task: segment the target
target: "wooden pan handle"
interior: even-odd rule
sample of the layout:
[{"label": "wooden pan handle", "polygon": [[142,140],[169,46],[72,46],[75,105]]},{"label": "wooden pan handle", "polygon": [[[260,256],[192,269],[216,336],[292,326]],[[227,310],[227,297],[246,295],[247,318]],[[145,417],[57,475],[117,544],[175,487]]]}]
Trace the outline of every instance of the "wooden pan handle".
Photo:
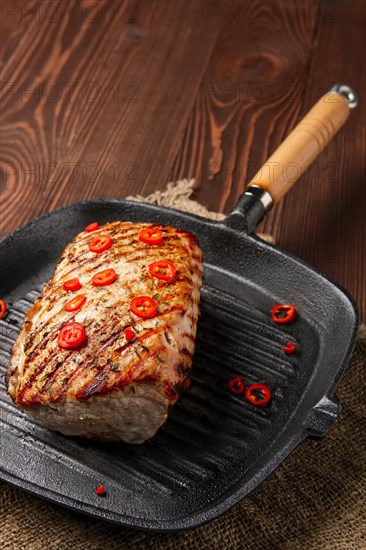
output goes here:
[{"label": "wooden pan handle", "polygon": [[339,84],[321,98],[288,136],[252,179],[249,185],[266,190],[271,196],[275,204],[279,201],[300,177],[342,126],[348,118],[350,109],[357,105],[356,93],[346,85]]}]

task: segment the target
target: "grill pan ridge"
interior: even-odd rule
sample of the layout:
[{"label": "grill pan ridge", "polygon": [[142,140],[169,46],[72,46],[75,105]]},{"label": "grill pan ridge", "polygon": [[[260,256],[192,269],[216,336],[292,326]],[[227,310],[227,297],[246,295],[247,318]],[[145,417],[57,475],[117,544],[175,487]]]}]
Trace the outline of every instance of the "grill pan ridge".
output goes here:
[{"label": "grill pan ridge", "polygon": [[[324,436],[337,416],[338,408],[332,397],[336,384],[347,362],[354,342],[357,318],[352,300],[336,285],[301,262],[267,243],[232,228],[229,224],[214,222],[174,210],[126,201],[99,200],[77,203],[57,210],[16,231],[1,242],[1,280],[9,283],[1,292],[9,304],[9,314],[0,321],[1,335],[0,362],[2,375],[8,367],[11,349],[24,315],[51,274],[60,253],[68,241],[86,224],[97,217],[100,223],[117,220],[146,221],[174,225],[198,234],[205,259],[200,318],[190,388],[183,393],[164,426],[153,439],[142,445],[111,445],[63,437],[31,422],[14,406],[5,392],[5,380],[0,391],[1,451],[0,475],[3,479],[60,504],[112,521],[135,527],[164,531],[193,527],[214,518],[240,500],[271,472],[297,444],[310,435]],[[241,397],[230,394],[226,381],[239,373],[247,384],[262,382],[268,384],[273,394],[270,406],[263,409],[253,407]],[[286,300],[296,305],[300,313],[298,322],[284,328],[273,325],[270,313],[272,304]],[[281,349],[289,339],[295,342],[299,353],[286,357]],[[108,498],[100,499],[95,494],[95,485],[102,481],[108,489]],[[4,277],[9,268],[15,277]],[[277,277],[268,278],[268,267]],[[61,236],[58,227],[66,228]]]}]

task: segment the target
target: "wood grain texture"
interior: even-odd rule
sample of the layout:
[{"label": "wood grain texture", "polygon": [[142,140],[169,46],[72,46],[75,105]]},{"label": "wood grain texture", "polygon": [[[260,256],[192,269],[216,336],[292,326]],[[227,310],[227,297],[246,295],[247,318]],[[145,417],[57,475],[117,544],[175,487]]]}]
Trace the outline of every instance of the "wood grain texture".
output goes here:
[{"label": "wood grain texture", "polygon": [[163,188],[168,180],[183,177],[197,177],[196,198],[210,208],[229,213],[252,176],[317,99],[339,80],[355,87],[361,104],[335,139],[284,200],[270,212],[260,229],[270,233],[284,247],[343,284],[355,297],[366,319],[365,270],[366,192],[364,184],[366,139],[365,104],[366,77],[362,55],[365,40],[366,4],[363,0],[262,1],[258,0],[69,0],[16,0],[0,3],[1,37],[0,225],[2,235],[45,211],[82,198],[119,197]]},{"label": "wood grain texture", "polygon": [[206,27],[202,19],[201,4],[195,1],[187,11],[185,2],[165,0],[155,2],[150,0],[127,2],[101,0],[97,3],[75,0],[66,3],[51,1],[47,13],[32,5],[23,17],[29,19],[29,24],[11,53],[6,52],[3,71],[2,118],[2,153],[3,175],[8,180],[2,195],[2,231],[6,232],[35,215],[80,198],[124,196],[129,193],[143,193],[167,181],[173,160],[177,154],[185,124],[219,29],[219,23]]},{"label": "wood grain texture", "polygon": [[[233,11],[229,11],[229,3],[223,13],[217,14],[222,23],[222,28],[202,84],[194,115],[191,119],[187,135],[187,145],[181,151],[173,171],[174,177],[181,177],[185,174],[198,178],[197,198],[213,209],[228,212],[234,207],[249,177],[253,176],[294,125],[300,112],[312,50],[312,43],[317,24],[318,8],[315,2],[302,3],[301,18],[297,23],[295,13],[284,2],[273,2],[270,6],[256,2],[241,1],[232,4]],[[194,155],[197,149],[201,155]]]}]

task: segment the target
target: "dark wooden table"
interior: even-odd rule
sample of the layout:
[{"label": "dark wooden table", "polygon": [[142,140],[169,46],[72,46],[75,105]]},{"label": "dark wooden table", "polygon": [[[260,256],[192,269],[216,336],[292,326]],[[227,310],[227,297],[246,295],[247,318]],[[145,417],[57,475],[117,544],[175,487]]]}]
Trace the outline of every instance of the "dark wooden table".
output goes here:
[{"label": "dark wooden table", "polygon": [[366,116],[366,74],[364,60],[366,9],[365,0],[284,1],[236,0],[68,0],[13,0],[0,5],[2,72],[1,103],[1,231],[3,235],[39,214],[82,198],[119,197],[162,189],[169,180],[194,176],[197,181],[196,198],[210,208],[229,213],[250,178],[313,103],[336,82],[346,82],[358,91],[360,104],[338,136],[286,198],[268,216],[262,227],[282,246],[338,281],[353,294],[366,318],[366,188],[365,184]]}]

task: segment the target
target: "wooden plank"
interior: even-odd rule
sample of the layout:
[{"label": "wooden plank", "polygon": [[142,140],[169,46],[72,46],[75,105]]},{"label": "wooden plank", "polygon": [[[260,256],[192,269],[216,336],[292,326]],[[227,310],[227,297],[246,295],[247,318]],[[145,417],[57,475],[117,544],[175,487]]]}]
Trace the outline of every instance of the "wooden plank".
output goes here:
[{"label": "wooden plank", "polygon": [[[270,3],[250,2],[223,3],[224,8],[215,15],[222,21],[222,29],[203,80],[198,98],[186,129],[184,143],[176,160],[171,179],[188,176],[197,178],[197,198],[213,210],[228,212],[233,208],[248,181],[294,125],[301,110],[318,17],[317,2],[284,3],[278,0]],[[275,211],[278,215],[282,209],[280,205]]]},{"label": "wooden plank", "polygon": [[[10,2],[0,2],[0,22],[1,26],[0,49],[1,66],[4,67],[16,46],[21,39],[28,26],[27,13],[34,8],[36,0],[14,0]],[[2,86],[4,85],[2,75]]]},{"label": "wooden plank", "polygon": [[1,136],[2,144],[3,180],[1,202],[1,230],[4,234],[32,217],[57,206],[82,198],[123,196],[130,193],[146,193],[165,185],[180,144],[182,134],[219,30],[219,20],[207,25],[202,16],[202,2],[175,2],[170,0],[114,2],[107,0],[93,2],[75,0],[65,3],[54,1],[46,14],[31,13],[28,27],[4,66],[3,81],[13,83],[13,88],[3,95]]}]

